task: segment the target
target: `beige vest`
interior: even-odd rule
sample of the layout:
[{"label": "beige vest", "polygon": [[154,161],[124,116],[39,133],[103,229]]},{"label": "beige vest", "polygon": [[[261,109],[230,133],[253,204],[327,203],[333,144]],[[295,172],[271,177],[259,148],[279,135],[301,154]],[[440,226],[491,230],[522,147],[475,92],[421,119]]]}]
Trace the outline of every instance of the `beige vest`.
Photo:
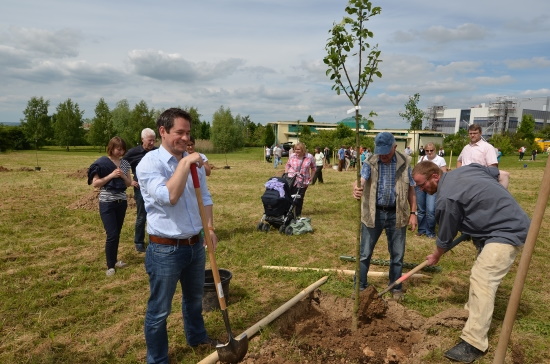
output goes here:
[{"label": "beige vest", "polygon": [[[408,170],[411,161],[411,157],[405,155],[395,150],[395,155],[397,160],[396,169],[396,184],[395,188],[396,198],[396,228],[401,228],[407,225],[409,220],[410,212],[408,200],[409,184],[410,184]],[[379,176],[378,163],[378,155],[374,155],[364,162],[369,163],[371,170],[370,178],[366,182],[363,192],[361,211],[361,221],[368,227],[373,228],[375,224],[377,193],[377,188]]]}]

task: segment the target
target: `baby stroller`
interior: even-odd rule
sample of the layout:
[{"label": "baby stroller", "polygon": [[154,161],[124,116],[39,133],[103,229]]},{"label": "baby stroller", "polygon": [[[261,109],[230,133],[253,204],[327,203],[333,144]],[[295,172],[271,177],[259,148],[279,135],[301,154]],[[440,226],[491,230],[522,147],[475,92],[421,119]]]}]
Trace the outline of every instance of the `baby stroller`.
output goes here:
[{"label": "baby stroller", "polygon": [[295,219],[295,202],[301,197],[299,193],[290,196],[290,187],[289,182],[293,183],[294,179],[289,180],[281,177],[272,177],[265,183],[266,189],[261,198],[264,208],[264,213],[260,221],[257,226],[257,230],[267,232],[270,230],[271,226],[279,230],[280,233],[292,234],[292,230],[289,226]]}]

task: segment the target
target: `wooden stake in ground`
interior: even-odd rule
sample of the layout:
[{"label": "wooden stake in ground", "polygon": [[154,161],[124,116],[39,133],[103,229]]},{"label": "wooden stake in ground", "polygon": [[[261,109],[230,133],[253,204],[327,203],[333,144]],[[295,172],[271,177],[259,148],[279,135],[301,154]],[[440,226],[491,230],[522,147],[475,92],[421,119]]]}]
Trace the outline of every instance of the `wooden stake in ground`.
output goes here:
[{"label": "wooden stake in ground", "polygon": [[516,277],[507,308],[493,363],[498,364],[503,364],[506,355],[506,351],[514,322],[516,317],[518,307],[532,255],[541,224],[544,215],[550,192],[550,164],[547,159],[546,166],[542,181],[540,190],[531,223],[518,267]]}]

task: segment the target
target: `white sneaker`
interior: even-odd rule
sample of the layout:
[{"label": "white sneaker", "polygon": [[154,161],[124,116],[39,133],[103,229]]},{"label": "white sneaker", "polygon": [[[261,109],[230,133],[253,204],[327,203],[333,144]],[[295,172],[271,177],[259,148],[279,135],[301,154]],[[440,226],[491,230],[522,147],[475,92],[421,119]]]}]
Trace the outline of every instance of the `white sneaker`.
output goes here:
[{"label": "white sneaker", "polygon": [[117,261],[119,262],[115,263],[115,267],[118,268],[122,268],[127,266],[127,263],[126,263],[122,261]]},{"label": "white sneaker", "polygon": [[115,273],[115,269],[113,268],[109,268],[106,272],[106,276],[113,276]]}]

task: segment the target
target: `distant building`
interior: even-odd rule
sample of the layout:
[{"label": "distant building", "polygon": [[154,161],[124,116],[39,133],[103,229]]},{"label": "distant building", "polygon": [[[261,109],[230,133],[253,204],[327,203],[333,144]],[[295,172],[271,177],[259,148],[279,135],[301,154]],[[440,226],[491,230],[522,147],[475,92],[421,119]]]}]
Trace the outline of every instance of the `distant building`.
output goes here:
[{"label": "distant building", "polygon": [[428,124],[428,129],[441,132],[445,134],[454,134],[460,129],[467,129],[470,124],[478,124],[482,127],[483,135],[489,137],[494,134],[507,131],[512,132],[516,132],[524,115],[532,115],[535,120],[535,130],[540,130],[547,124],[550,117],[549,107],[550,101],[550,96],[548,97],[538,98],[520,99],[501,97],[488,105],[484,103],[479,104],[466,109],[448,109],[442,105],[437,105],[430,107],[426,113]]},{"label": "distant building", "polygon": [[[429,142],[433,142],[438,145],[442,145],[444,136],[442,132],[430,130],[409,131],[406,129],[377,129],[369,130],[366,122],[360,125],[359,133],[374,138],[378,133],[386,131],[390,132],[395,136],[398,146],[398,150],[403,151],[406,146],[409,145],[414,152],[419,145],[424,145]],[[340,122],[355,130],[355,120],[352,124],[348,118],[336,123],[311,122],[281,121],[267,123],[267,126],[273,128],[275,137],[275,143],[280,144],[291,142],[297,144],[299,133],[300,128],[306,125],[308,126],[312,134],[316,134],[321,130],[335,130]]]}]

